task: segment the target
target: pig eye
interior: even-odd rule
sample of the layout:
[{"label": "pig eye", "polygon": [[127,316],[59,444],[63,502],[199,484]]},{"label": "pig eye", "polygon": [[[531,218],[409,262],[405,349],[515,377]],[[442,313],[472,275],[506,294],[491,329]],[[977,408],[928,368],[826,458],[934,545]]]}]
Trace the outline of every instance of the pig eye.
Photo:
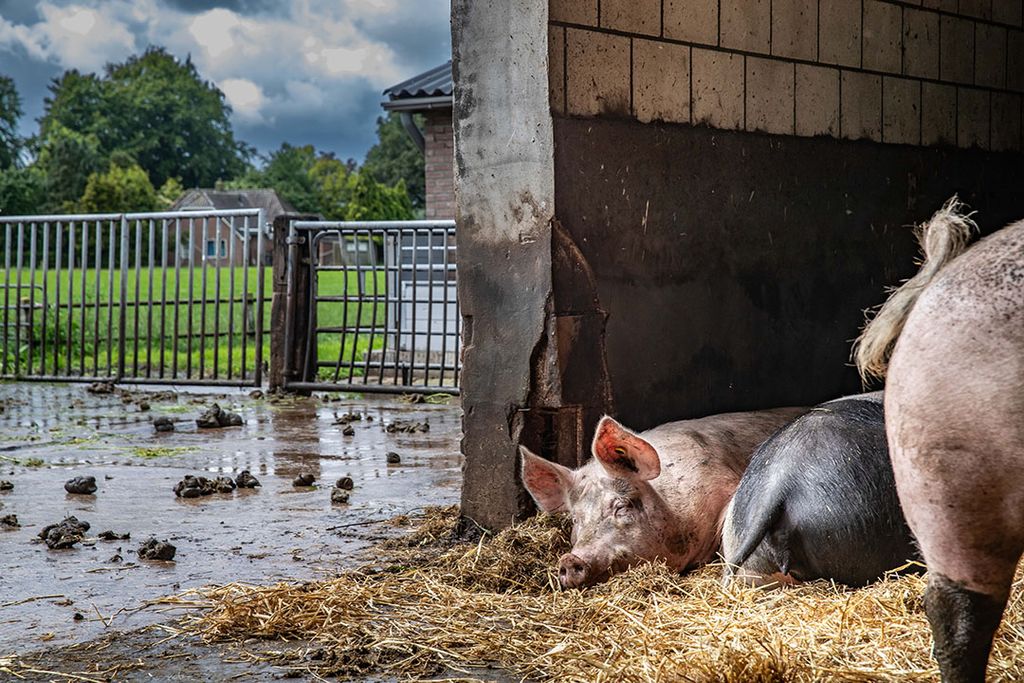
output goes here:
[{"label": "pig eye", "polygon": [[621,446],[618,446],[613,449],[616,454],[622,456],[623,456],[627,453],[626,452],[625,448]]},{"label": "pig eye", "polygon": [[617,516],[626,514],[633,510],[634,506],[631,500],[624,498],[618,499],[613,503],[613,513]]}]

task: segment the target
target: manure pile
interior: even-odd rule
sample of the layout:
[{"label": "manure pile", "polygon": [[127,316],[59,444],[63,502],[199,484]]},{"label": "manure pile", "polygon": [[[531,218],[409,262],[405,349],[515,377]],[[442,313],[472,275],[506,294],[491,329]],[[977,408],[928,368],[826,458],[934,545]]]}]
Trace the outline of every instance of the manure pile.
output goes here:
[{"label": "manure pile", "polygon": [[[821,582],[785,589],[721,588],[719,567],[709,567],[684,577],[656,565],[641,565],[596,588],[559,592],[552,567],[568,546],[564,521],[546,514],[476,543],[455,542],[456,507],[430,510],[410,535],[379,547],[376,564],[323,581],[265,586],[234,584],[201,591],[199,603],[207,609],[186,620],[186,630],[213,642],[238,642],[262,639],[305,643],[287,654],[270,642],[264,655],[297,670],[343,679],[382,676],[406,680],[464,676],[487,680],[500,668],[502,680],[561,681],[937,681],[937,670],[930,656],[930,634],[921,598],[925,583],[921,576],[894,577],[865,589],[852,590]],[[991,680],[1024,680],[1024,654],[1021,594],[1015,589],[990,667]]]}]

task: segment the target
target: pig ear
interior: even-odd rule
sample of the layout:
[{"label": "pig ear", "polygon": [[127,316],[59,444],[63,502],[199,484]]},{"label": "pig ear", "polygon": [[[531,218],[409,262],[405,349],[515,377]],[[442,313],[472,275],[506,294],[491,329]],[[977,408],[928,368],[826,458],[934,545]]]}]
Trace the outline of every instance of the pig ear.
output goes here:
[{"label": "pig ear", "polygon": [[660,473],[660,460],[656,449],[648,442],[610,417],[605,415],[598,424],[592,446],[593,453],[611,476],[622,478],[637,478],[643,480],[655,479]]},{"label": "pig ear", "polygon": [[520,446],[520,451],[522,458],[522,482],[541,510],[547,512],[563,511],[567,506],[568,494],[572,481],[572,470],[553,462],[547,460],[531,452],[525,446]]}]

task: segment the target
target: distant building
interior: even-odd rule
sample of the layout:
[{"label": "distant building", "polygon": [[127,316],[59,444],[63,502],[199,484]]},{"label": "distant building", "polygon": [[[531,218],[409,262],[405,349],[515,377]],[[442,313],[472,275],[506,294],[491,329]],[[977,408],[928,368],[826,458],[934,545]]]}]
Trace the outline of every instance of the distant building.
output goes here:
[{"label": "distant building", "polygon": [[[247,222],[237,218],[233,220],[208,218],[204,221],[194,221],[191,228],[183,222],[178,256],[179,262],[199,264],[203,262],[223,264],[244,265],[269,264],[271,260],[272,242],[270,227],[277,216],[286,213],[294,213],[295,209],[272,189],[220,190],[196,188],[186,191],[169,209],[173,211],[231,210],[263,208],[263,225],[257,225],[256,219],[251,219]],[[257,253],[258,233],[263,230],[263,249],[261,257]],[[247,255],[245,240],[246,230],[249,234]]]},{"label": "distant building", "polygon": [[[454,153],[454,142],[452,125],[453,97],[452,65],[450,61],[387,89],[383,92],[389,98],[381,104],[386,111],[399,113],[406,130],[425,156],[425,206],[427,219],[453,219],[455,214],[453,161]],[[423,114],[426,127],[421,131],[416,125],[412,114]]]}]

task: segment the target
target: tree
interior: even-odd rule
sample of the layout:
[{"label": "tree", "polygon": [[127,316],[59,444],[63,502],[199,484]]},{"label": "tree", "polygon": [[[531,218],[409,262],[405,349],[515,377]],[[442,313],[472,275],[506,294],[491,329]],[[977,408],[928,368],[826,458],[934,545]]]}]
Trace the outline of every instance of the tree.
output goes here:
[{"label": "tree", "polygon": [[413,208],[403,181],[399,180],[395,185],[389,186],[378,182],[364,169],[349,175],[347,192],[348,198],[345,214],[345,220],[352,221],[379,220],[408,220],[413,218]]},{"label": "tree", "polygon": [[177,178],[172,177],[165,182],[157,192],[157,202],[161,210],[165,210],[169,208],[180,198],[184,191],[183,186]]},{"label": "tree", "polygon": [[122,63],[108,65],[103,76],[83,75],[73,69],[52,82],[40,126],[39,147],[45,147],[53,133],[63,128],[84,136],[95,136],[104,162],[118,150],[131,155],[156,185],[163,185],[170,177],[178,177],[185,186],[212,186],[219,179],[233,178],[243,172],[251,148],[235,140],[229,119],[230,111],[222,92],[211,83],[203,80],[190,60],[180,61],[162,48],[152,46],[141,55],[132,56]]},{"label": "tree", "polygon": [[90,176],[104,168],[105,164],[99,141],[95,134],[81,134],[58,124],[53,124],[39,151],[35,167],[40,170],[45,180],[45,198],[42,209],[46,211],[73,211],[75,202],[81,197]]},{"label": "tree", "polygon": [[354,170],[354,162],[344,163],[332,155],[321,155],[313,164],[308,172],[317,189],[317,202],[320,214],[327,220],[344,220],[346,215],[349,196],[349,179]]},{"label": "tree", "polygon": [[25,215],[38,214],[45,201],[45,177],[39,169],[33,166],[22,168],[11,166],[5,169],[0,169],[0,215]]},{"label": "tree", "polygon": [[145,170],[132,160],[120,158],[112,162],[105,173],[94,173],[90,175],[81,199],[78,204],[78,210],[87,213],[112,213],[154,211],[159,207],[157,194]]},{"label": "tree", "polygon": [[[411,139],[405,130],[397,113],[391,112],[388,117],[378,117],[377,122],[378,141],[368,152],[362,168],[378,182],[393,187],[400,179],[404,182],[414,209],[421,209],[425,207],[425,162],[423,154]],[[422,129],[423,119],[418,115],[414,120]]]},{"label": "tree", "polygon": [[14,83],[10,77],[0,75],[0,169],[5,169],[16,165],[20,148],[20,140],[17,134],[17,124],[22,114],[21,101]]}]

